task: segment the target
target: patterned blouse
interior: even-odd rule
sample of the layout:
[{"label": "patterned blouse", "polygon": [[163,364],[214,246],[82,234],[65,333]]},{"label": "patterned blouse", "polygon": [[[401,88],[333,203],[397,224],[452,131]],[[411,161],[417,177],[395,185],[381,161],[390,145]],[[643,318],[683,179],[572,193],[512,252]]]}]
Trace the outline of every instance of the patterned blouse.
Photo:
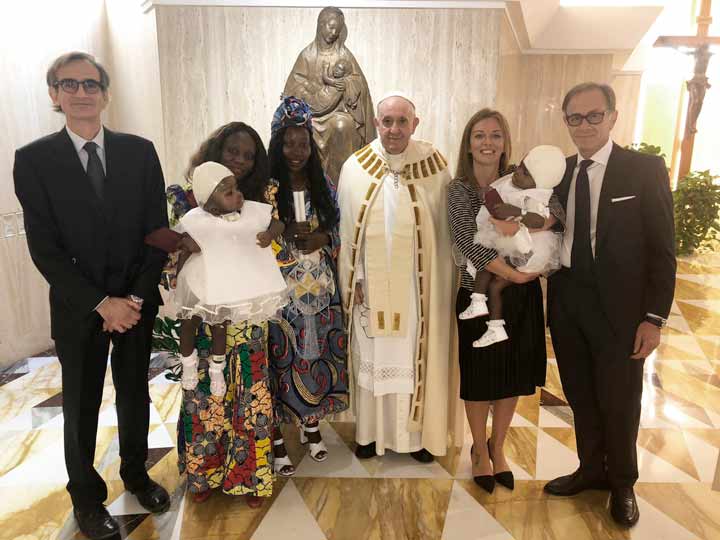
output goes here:
[{"label": "patterned blouse", "polygon": [[[497,257],[496,251],[474,243],[474,236],[477,231],[476,217],[484,203],[484,195],[472,184],[463,178],[455,178],[448,186],[448,193],[447,198],[450,226],[454,242],[454,251],[462,255],[456,259],[470,260],[478,271],[483,270],[487,264]],[[549,205],[550,211],[564,227],[565,219],[565,213],[557,197],[552,195]],[[461,287],[473,291],[474,280],[465,268],[465,261],[456,260],[456,264],[461,268]]]}]

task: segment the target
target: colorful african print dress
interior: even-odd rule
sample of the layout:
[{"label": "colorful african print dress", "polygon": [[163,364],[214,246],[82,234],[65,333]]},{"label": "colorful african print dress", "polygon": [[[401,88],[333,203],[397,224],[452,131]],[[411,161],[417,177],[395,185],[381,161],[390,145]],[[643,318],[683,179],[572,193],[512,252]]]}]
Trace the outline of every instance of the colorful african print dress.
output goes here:
[{"label": "colorful african print dress", "polygon": [[[225,372],[227,391],[223,399],[210,393],[207,366],[210,344],[208,327],[204,324],[196,343],[200,358],[198,387],[191,391],[183,391],[182,407],[178,422],[178,453],[180,474],[187,473],[189,491],[196,493],[219,487],[223,492],[234,495],[271,496],[274,481],[273,470],[272,439],[274,420],[268,363],[268,323],[254,324],[240,322],[228,326]],[[182,215],[189,208],[175,185],[168,188],[168,198],[173,207],[173,213]],[[271,184],[266,192],[266,201],[275,207],[276,184]],[[282,247],[273,242],[273,248],[279,260],[289,259]],[[168,272],[166,282],[173,283],[172,273]],[[248,264],[246,260],[237,264]]]},{"label": "colorful african print dress", "polygon": [[[295,260],[290,264],[279,264],[290,292],[291,301],[283,310],[282,321],[269,323],[270,370],[272,375],[276,419],[284,423],[314,423],[327,415],[343,411],[348,408],[348,382],[346,366],[346,339],[339,288],[337,282],[336,260],[340,245],[338,230],[336,226],[329,234],[332,243],[310,255],[300,254],[290,245]],[[310,192],[305,190],[305,212],[313,231],[319,226],[317,215],[310,202]],[[337,213],[337,198],[334,186],[328,179],[327,183]],[[289,200],[289,206],[293,209],[293,201]]]}]

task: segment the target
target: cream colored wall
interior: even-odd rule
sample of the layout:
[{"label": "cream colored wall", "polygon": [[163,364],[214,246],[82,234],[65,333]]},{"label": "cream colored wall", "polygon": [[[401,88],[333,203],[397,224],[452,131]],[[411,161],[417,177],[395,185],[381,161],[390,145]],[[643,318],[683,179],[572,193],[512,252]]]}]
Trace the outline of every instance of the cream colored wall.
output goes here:
[{"label": "cream colored wall", "polygon": [[612,79],[611,85],[615,91],[617,100],[616,107],[618,114],[618,119],[612,133],[613,140],[623,146],[629,145],[634,142],[641,142],[633,140],[638,110],[639,97],[641,86],[642,73],[628,73],[616,72]]},{"label": "cream colored wall", "polygon": [[[287,8],[191,7],[158,6],[156,10],[166,147],[167,153],[165,168],[168,181],[178,181],[191,154],[210,131],[231,120],[242,120],[256,128],[265,142],[269,140],[269,124],[288,75],[299,52],[314,38],[318,9]],[[344,9],[349,32],[346,44],[356,57],[367,78],[373,100],[392,89],[400,88],[414,98],[421,121],[415,136],[431,140],[454,162],[459,137],[465,121],[474,110],[486,103],[494,102],[498,59],[500,26],[505,13],[496,9],[445,10],[390,9]]]},{"label": "cream colored wall", "polygon": [[108,123],[110,128],[124,132],[129,132],[153,140],[162,164],[165,160],[165,146],[160,87],[160,73],[154,9],[144,14],[140,1],[116,0],[105,0],[107,15],[108,40],[110,56],[109,68],[113,78],[110,113]]},{"label": "cream colored wall", "polygon": [[0,71],[2,75],[3,97],[0,101],[0,122],[3,132],[0,142],[0,322],[0,368],[11,364],[18,359],[44,350],[52,345],[49,334],[48,287],[30,259],[24,234],[17,234],[20,223],[20,206],[14,194],[12,171],[15,149],[39,137],[58,130],[64,123],[62,115],[52,111],[45,81],[45,72],[50,62],[57,56],[70,50],[78,49],[93,53],[102,61],[107,61],[107,46],[105,40],[105,14],[102,0],[78,0],[74,9],[69,11],[66,2],[45,2],[31,0],[24,2],[13,2],[11,7],[4,7],[0,21]]},{"label": "cream colored wall", "polygon": [[529,55],[521,53],[509,25],[505,19],[501,29],[501,50],[496,107],[507,117],[512,135],[513,149],[513,161],[518,162],[527,151],[537,144],[556,144],[569,154],[575,151],[562,119],[561,105],[564,95],[573,85],[587,81],[609,83],[615,91],[619,116],[611,137],[620,145],[632,144],[637,113],[642,73],[633,72],[625,73],[615,68],[622,56],[607,54],[553,54]]},{"label": "cream colored wall", "polygon": [[502,49],[497,94],[497,109],[507,117],[512,137],[513,151],[512,161],[517,163],[528,150],[539,144],[555,144],[568,154],[573,153],[574,148],[563,121],[561,107],[564,94],[574,85],[584,81],[612,82],[612,54],[521,54],[510,37],[510,28],[503,25]]}]

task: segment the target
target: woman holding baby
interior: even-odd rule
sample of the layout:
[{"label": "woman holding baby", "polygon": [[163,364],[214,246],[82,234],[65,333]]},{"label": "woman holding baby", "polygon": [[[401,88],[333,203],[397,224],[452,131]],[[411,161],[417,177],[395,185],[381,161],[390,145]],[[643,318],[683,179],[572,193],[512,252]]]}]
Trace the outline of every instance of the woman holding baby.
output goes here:
[{"label": "woman holding baby", "polygon": [[[493,492],[496,482],[512,490],[514,486],[514,478],[504,454],[505,439],[520,395],[534,395],[537,387],[545,383],[546,365],[545,329],[539,273],[524,273],[509,264],[492,248],[475,242],[478,229],[476,218],[486,202],[485,196],[495,185],[514,184],[513,190],[535,187],[526,163],[521,163],[518,171],[513,175],[515,168],[510,166],[511,140],[507,122],[501,113],[485,108],[474,114],[465,127],[461,141],[456,177],[448,186],[448,207],[452,234],[461,269],[461,282],[456,301],[456,312],[458,316],[459,356],[461,377],[460,396],[464,403],[473,438],[471,450],[472,472],[475,482],[488,492]],[[559,226],[564,220],[564,214],[556,199],[551,197],[545,214],[538,208],[539,215],[506,203],[493,208],[489,220],[499,236],[512,237],[524,228],[529,233]],[[489,272],[490,292],[494,283],[499,285],[500,306],[491,300],[487,307],[476,309],[477,283],[468,268],[479,276]],[[502,333],[508,338],[487,339],[485,335],[493,330],[501,307]],[[550,172],[533,164],[537,178],[557,175],[556,169]],[[492,429],[490,438],[486,440],[486,422],[492,405]],[[488,307],[492,319],[487,321]]]}]

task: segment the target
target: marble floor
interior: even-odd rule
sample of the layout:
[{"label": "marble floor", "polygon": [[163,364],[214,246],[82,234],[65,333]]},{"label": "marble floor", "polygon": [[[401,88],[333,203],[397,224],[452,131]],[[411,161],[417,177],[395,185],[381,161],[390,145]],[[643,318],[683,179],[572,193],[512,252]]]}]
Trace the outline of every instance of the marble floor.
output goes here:
[{"label": "marble floor", "polygon": [[[321,428],[331,456],[321,465],[306,457],[295,430],[286,430],[289,452],[299,469],[291,480],[280,479],[272,499],[259,509],[250,509],[242,499],[216,493],[202,506],[184,497],[184,480],[178,476],[174,440],[180,397],[180,386],[164,378],[162,356],[154,357],[151,378],[150,474],[172,492],[172,510],[160,516],[149,515],[123,489],[119,476],[117,423],[109,371],[101,410],[96,465],[109,485],[108,509],[122,525],[122,537],[131,539],[356,540],[405,540],[436,539],[455,540],[646,539],[651,540],[720,539],[720,256],[709,255],[679,262],[677,288],[671,316],[659,350],[647,361],[638,451],[640,478],[636,487],[641,513],[640,523],[629,532],[616,528],[606,512],[607,494],[594,492],[567,499],[546,497],[541,488],[546,480],[573,470],[577,463],[571,413],[563,394],[550,343],[547,385],[533,396],[521,399],[508,436],[507,453],[517,481],[513,493],[499,486],[491,496],[472,483],[468,443],[439,462],[422,466],[407,456],[392,454],[362,462],[353,455],[353,424],[324,422]],[[60,367],[56,358],[48,355],[25,360],[0,374],[0,518],[0,540],[81,538],[71,514],[63,457]]]}]

